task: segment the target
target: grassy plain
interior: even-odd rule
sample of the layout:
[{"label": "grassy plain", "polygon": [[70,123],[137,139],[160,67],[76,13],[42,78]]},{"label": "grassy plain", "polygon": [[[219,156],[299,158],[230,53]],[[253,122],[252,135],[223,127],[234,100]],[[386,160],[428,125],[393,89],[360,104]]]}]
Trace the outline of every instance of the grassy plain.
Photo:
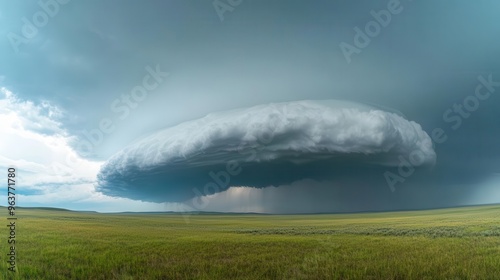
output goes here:
[{"label": "grassy plain", "polygon": [[[17,211],[16,234],[17,273],[8,272],[6,263],[8,227],[2,229],[0,277],[4,279],[420,279],[500,279],[500,205],[485,206],[419,211],[355,214],[284,215],[220,214],[106,214],[37,209],[21,209]],[[1,207],[1,217],[7,225],[7,210]]]}]

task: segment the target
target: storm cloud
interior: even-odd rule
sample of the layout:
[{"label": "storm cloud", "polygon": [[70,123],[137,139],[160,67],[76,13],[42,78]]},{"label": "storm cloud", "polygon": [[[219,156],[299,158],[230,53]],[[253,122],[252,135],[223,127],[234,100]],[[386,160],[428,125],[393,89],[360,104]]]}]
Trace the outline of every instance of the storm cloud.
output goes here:
[{"label": "storm cloud", "polygon": [[[419,151],[420,158],[417,165],[431,165],[435,163],[436,157],[431,139],[417,123],[405,119],[396,113],[388,112],[370,106],[344,101],[324,100],[320,101],[299,101],[283,103],[274,103],[212,114],[160,131],[129,146],[110,158],[102,167],[98,177],[98,190],[108,195],[158,202],[182,202],[199,195],[205,195],[221,191],[230,186],[249,186],[258,188],[288,184],[302,179],[329,180],[352,176],[364,170],[373,170],[377,167],[389,167],[397,165],[401,157],[407,158],[413,151]],[[207,194],[207,186],[211,181],[213,186]]]}]

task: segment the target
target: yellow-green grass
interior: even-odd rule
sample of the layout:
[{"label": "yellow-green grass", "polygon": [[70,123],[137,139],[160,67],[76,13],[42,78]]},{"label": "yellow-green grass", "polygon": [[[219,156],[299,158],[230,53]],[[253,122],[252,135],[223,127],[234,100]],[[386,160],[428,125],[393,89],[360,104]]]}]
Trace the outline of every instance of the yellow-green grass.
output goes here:
[{"label": "yellow-green grass", "polygon": [[[500,205],[420,211],[356,214],[285,215],[190,214],[107,214],[35,209],[21,209],[17,211],[16,233],[17,273],[8,272],[6,259],[8,228],[4,226],[1,253],[0,278],[5,279],[375,279],[500,279]],[[1,207],[2,218],[7,225],[7,210]]]}]

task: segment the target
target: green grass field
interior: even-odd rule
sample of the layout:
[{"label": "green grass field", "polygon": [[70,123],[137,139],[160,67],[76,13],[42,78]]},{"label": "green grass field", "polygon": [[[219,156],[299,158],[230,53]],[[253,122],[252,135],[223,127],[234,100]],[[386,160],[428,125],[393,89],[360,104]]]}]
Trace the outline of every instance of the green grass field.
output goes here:
[{"label": "green grass field", "polygon": [[[6,263],[8,227],[3,227],[1,279],[375,279],[500,279],[500,205],[422,211],[357,214],[287,215],[266,215],[208,214],[190,215],[187,224],[184,216],[179,214],[106,214],[34,209],[21,209],[17,211],[17,273],[8,272]],[[2,207],[2,217],[7,225],[7,210]]]}]

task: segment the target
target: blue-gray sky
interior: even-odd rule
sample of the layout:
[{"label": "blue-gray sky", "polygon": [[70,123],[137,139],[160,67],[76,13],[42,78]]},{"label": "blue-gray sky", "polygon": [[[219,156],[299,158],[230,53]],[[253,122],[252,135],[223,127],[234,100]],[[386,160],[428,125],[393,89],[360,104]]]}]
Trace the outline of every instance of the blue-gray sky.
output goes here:
[{"label": "blue-gray sky", "polygon": [[[364,182],[337,181],[333,183],[301,181],[290,186],[244,191],[231,190],[213,197],[207,208],[227,211],[247,209],[281,212],[389,209],[432,207],[481,203],[500,202],[499,179],[500,167],[500,113],[497,109],[500,104],[500,37],[499,4],[494,0],[470,1],[249,1],[117,1],[42,0],[0,3],[0,84],[2,88],[0,113],[4,133],[0,147],[0,166],[16,165],[23,188],[19,201],[28,204],[103,211],[177,209],[180,205],[132,201],[133,196],[114,198],[96,191],[96,176],[102,164],[125,147],[160,130],[215,112],[276,102],[337,99],[359,102],[403,115],[406,119],[418,123],[430,137],[434,128],[442,128],[448,138],[442,143],[435,143],[436,163],[433,168],[420,169],[390,190],[384,177],[385,168],[371,170]],[[362,30],[374,20],[374,14],[383,15],[378,32],[360,47],[356,26]],[[126,100],[136,86],[145,86],[144,81],[149,76],[148,89],[140,101]],[[358,50],[346,59],[341,44],[349,44]],[[454,104],[467,104],[462,114]],[[476,88],[481,85],[480,92],[482,99],[476,98]],[[221,14],[216,11],[222,7],[231,8]],[[285,201],[294,201],[292,207]]]}]

